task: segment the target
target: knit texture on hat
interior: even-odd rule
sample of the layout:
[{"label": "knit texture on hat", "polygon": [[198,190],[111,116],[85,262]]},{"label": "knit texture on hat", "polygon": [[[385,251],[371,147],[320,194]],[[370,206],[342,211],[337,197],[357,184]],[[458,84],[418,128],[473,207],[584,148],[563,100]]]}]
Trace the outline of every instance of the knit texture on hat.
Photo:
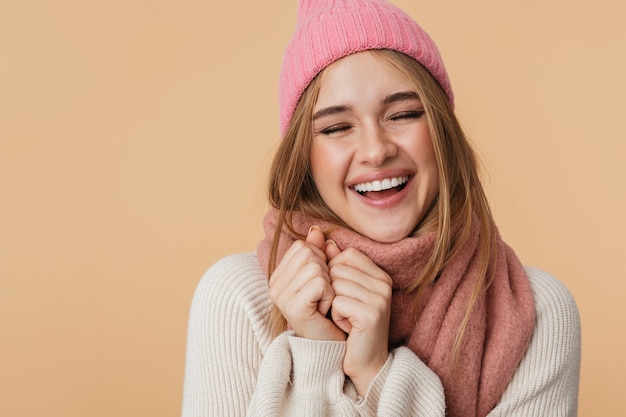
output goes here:
[{"label": "knit texture on hat", "polygon": [[450,82],[438,49],[427,33],[412,19],[400,9],[382,0],[300,0],[299,5],[297,26],[285,53],[279,83],[280,126],[281,136],[285,133],[302,94],[309,84],[321,70],[342,57],[361,51],[375,49],[393,49],[412,57],[422,64],[437,81],[453,105],[454,98]]}]

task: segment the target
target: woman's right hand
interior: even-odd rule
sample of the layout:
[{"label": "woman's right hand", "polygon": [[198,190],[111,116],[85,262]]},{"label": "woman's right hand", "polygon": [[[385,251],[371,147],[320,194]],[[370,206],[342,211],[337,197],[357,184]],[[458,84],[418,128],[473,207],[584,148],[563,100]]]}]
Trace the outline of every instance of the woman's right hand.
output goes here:
[{"label": "woman's right hand", "polygon": [[269,282],[271,299],[281,312],[297,336],[312,339],[346,341],[346,335],[334,322],[326,317],[335,296],[331,283],[325,250],[325,238],[320,229],[314,226],[310,229],[305,241],[298,240],[292,244],[271,276]]}]

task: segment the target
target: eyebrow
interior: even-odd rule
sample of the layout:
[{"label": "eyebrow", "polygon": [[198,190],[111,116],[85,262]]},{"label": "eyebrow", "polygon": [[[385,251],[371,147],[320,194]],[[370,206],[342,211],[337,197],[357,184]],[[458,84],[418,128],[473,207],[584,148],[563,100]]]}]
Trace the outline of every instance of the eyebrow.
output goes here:
[{"label": "eyebrow", "polygon": [[419,96],[416,92],[410,91],[406,91],[402,92],[398,92],[384,98],[381,102],[381,104],[385,105],[401,101],[408,100],[420,100]]},{"label": "eyebrow", "polygon": [[[405,91],[392,94],[386,97],[381,101],[381,105],[386,105],[401,101],[410,100],[419,100],[419,95],[412,91]],[[335,106],[330,106],[322,109],[318,111],[313,114],[312,119],[314,121],[320,118],[327,116],[344,112],[351,110],[351,106],[341,105],[337,105]]]},{"label": "eyebrow", "polygon": [[322,117],[323,117],[343,112],[347,111],[351,109],[349,106],[339,105],[335,106],[331,106],[320,110],[314,113],[312,120],[314,121]]}]

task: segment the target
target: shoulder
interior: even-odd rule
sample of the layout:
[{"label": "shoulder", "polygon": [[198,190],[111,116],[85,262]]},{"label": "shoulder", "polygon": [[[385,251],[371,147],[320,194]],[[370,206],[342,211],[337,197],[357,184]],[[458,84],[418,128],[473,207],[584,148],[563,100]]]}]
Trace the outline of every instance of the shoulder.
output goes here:
[{"label": "shoulder", "polygon": [[222,258],[214,264],[205,272],[196,289],[196,294],[214,290],[229,294],[234,291],[245,289],[249,289],[255,292],[265,286],[267,286],[265,275],[259,263],[255,253],[238,253]]},{"label": "shoulder", "polygon": [[580,367],[580,350],[581,338],[579,313],[573,297],[563,283],[545,271],[527,267],[526,271],[535,297],[536,319],[535,328],[526,352],[498,405],[489,416],[529,415],[576,416]]},{"label": "shoulder", "polygon": [[535,300],[537,326],[557,328],[560,329],[560,333],[565,333],[574,336],[580,332],[580,321],[578,309],[575,301],[570,292],[562,282],[547,272],[533,267],[526,267],[526,271],[532,288]]},{"label": "shoulder", "polygon": [[216,415],[244,415],[253,392],[259,365],[271,339],[267,318],[271,303],[269,298],[267,280],[254,253],[242,253],[223,258],[209,268],[199,282],[194,293],[189,316],[187,338],[183,409],[183,415],[205,416]]},{"label": "shoulder", "polygon": [[228,322],[248,322],[262,344],[269,336],[267,316],[272,304],[269,295],[267,278],[258,261],[256,254],[251,252],[230,255],[216,262],[205,272],[197,286],[192,300],[191,315],[198,318],[203,317],[200,322],[217,321],[224,325]]},{"label": "shoulder", "polygon": [[247,252],[245,253],[238,253],[224,257],[209,267],[202,277],[198,286],[198,288],[206,286],[227,288],[241,286],[259,286],[262,281],[266,281],[264,273],[254,252]]},{"label": "shoulder", "polygon": [[263,296],[267,291],[267,280],[255,254],[253,253],[240,253],[225,257],[215,263],[205,272],[196,289],[194,296],[194,300],[199,298],[203,299],[216,297],[223,302],[227,302],[233,298],[239,299],[243,302],[254,302],[256,298],[264,298]]}]

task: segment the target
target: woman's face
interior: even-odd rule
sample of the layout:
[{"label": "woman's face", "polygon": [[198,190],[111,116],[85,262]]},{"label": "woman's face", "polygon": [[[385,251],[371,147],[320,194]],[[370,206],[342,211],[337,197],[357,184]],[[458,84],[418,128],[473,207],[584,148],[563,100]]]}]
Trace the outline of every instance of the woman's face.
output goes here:
[{"label": "woman's face", "polygon": [[354,230],[374,240],[382,242],[394,242],[410,235],[422,219],[438,192],[439,176],[428,124],[422,103],[409,82],[402,77],[371,52],[360,52],[346,57],[334,63],[325,70],[318,98],[313,113],[313,140],[311,150],[311,166],[313,179],[321,196],[331,210]]}]

